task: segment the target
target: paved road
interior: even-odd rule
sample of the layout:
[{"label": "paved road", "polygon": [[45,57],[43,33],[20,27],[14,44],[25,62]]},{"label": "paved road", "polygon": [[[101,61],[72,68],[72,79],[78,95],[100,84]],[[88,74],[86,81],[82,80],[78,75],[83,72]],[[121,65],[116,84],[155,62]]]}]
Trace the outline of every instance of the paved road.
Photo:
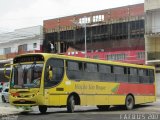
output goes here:
[{"label": "paved road", "polygon": [[26,114],[22,113],[17,114],[18,120],[99,120],[97,119],[104,120],[137,120],[151,120],[149,119],[156,120],[160,120],[160,102],[155,102],[157,103],[148,104],[144,105],[136,106],[136,108],[130,111],[128,111],[121,109],[117,107],[111,107],[109,111],[100,111],[95,107],[81,107],[77,106],[76,109],[75,113],[67,113],[65,108],[50,108],[47,113],[48,114],[42,115],[40,114],[37,107],[33,108],[33,111]]},{"label": "paved road", "polygon": [[[75,113],[68,113],[66,112],[66,108],[49,108],[47,112],[47,114],[43,115],[40,114],[37,107],[34,107],[32,112],[26,113],[19,113],[13,116],[6,116],[9,117],[14,117],[17,119],[11,119],[14,120],[54,120],[99,120],[140,120],[160,120],[160,100],[156,101],[158,102],[143,105],[137,106],[133,110],[129,111],[124,110],[117,107],[111,107],[109,111],[100,111],[95,107],[82,107],[76,106],[76,108]],[[0,106],[4,106],[9,108],[11,107],[8,103],[4,103],[0,102]],[[0,120],[3,119],[4,119],[5,115],[2,119],[1,117]],[[9,120],[9,118],[5,118],[7,119]]]},{"label": "paved road", "polygon": [[77,107],[76,112],[74,113],[66,113],[66,109],[60,109],[50,108],[50,110],[45,115],[41,115],[37,109],[36,107],[33,112],[27,113],[29,114],[23,115],[21,112],[18,116],[18,120],[56,120],[99,120],[97,119],[104,120],[127,120],[131,119],[132,120],[136,118],[139,119],[143,120],[143,119],[147,120],[154,119],[159,120],[160,118],[160,104],[155,103],[153,104],[149,104],[145,105],[137,106],[134,110],[128,111],[123,110],[117,107],[111,107],[109,111],[97,111],[99,110],[95,107]]}]

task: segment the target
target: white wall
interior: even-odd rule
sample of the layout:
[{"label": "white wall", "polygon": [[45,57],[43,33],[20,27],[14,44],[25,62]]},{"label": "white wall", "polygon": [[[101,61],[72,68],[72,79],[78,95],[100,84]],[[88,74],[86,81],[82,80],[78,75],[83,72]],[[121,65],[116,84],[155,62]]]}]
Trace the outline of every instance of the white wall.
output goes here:
[{"label": "white wall", "polygon": [[145,7],[145,11],[149,10],[153,10],[159,8],[160,6],[160,0],[145,0],[145,5],[144,3]]},{"label": "white wall", "polygon": [[[160,50],[160,38],[159,34],[160,32],[160,0],[145,0],[145,12],[146,16],[145,25],[145,30],[146,34],[145,39],[145,45],[146,53],[149,52],[159,52]],[[156,87],[157,93],[157,95],[160,96],[160,73],[156,73],[156,81],[157,89]],[[158,63],[152,63],[155,65]],[[153,33],[159,33],[157,34],[152,34]],[[146,55],[146,59],[147,61],[147,57]],[[147,34],[150,33],[151,33],[151,34]]]},{"label": "white wall", "polygon": [[152,33],[152,13],[151,12],[147,12],[146,14],[145,21],[145,32],[148,33]]},{"label": "white wall", "polygon": [[159,23],[160,19],[160,10],[155,10],[157,11],[152,12],[154,11],[150,12],[152,11],[146,13],[145,26],[146,33],[159,33],[160,31],[160,21]]},{"label": "white wall", "polygon": [[145,44],[146,42],[145,47],[147,52],[160,52],[160,37],[153,37],[151,38],[146,38],[146,41]]},{"label": "white wall", "polygon": [[3,48],[0,48],[0,55],[3,55]]},{"label": "white wall", "polygon": [[[41,40],[33,40],[28,43],[27,44],[27,50],[29,51],[36,50],[40,50],[40,44],[41,46],[40,41]],[[36,43],[37,43],[37,47],[35,49],[33,45],[35,43]]]},{"label": "white wall", "polygon": [[[0,34],[0,55],[4,55],[4,48],[8,48],[11,47],[11,53],[19,52],[18,51],[18,46],[20,45],[27,44],[27,51],[40,50],[40,46],[42,45],[43,41],[42,42],[43,38],[43,27],[41,26],[33,26],[35,27],[30,27],[26,28],[18,29],[12,32],[3,34]],[[33,44],[36,43],[37,43],[37,47],[35,48],[33,48]]]},{"label": "white wall", "polygon": [[156,81],[157,89],[156,87],[157,93],[157,95],[160,96],[160,73],[156,73]]},{"label": "white wall", "polygon": [[[160,11],[156,11],[152,13],[152,32],[155,33],[160,32]],[[160,6],[159,5],[159,7],[160,7]]]},{"label": "white wall", "polygon": [[160,31],[160,21],[159,23],[160,19],[160,0],[145,0],[145,7],[144,5],[145,9],[145,12],[146,16],[145,23],[146,33],[159,33]]},{"label": "white wall", "polygon": [[[0,55],[4,55],[4,48],[8,48],[11,47],[11,53],[19,52],[18,51],[18,46],[20,45],[27,44],[27,51],[40,50],[40,47],[41,43],[40,45],[41,41],[38,39],[29,39],[31,40],[26,40],[20,41],[22,40],[17,41],[13,42],[15,41],[4,43],[2,44],[1,42],[0,47]],[[36,43],[37,43],[37,47],[35,48],[33,48],[33,44]]]},{"label": "white wall", "polygon": [[41,30],[42,28],[42,26],[34,26],[32,27],[23,28],[19,29],[16,29],[14,32],[22,34],[30,35],[34,34],[38,35],[43,34]]}]

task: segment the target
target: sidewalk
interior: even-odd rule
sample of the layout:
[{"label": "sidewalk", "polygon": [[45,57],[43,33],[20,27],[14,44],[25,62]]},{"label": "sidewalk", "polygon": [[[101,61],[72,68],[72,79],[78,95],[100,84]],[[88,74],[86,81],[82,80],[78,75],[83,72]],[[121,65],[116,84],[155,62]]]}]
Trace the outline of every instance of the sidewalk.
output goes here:
[{"label": "sidewalk", "polygon": [[6,107],[2,106],[4,107],[0,106],[0,116],[9,115],[17,114],[25,110],[21,109],[23,108],[18,108],[11,106]]},{"label": "sidewalk", "polygon": [[160,102],[160,97],[157,97],[156,100],[156,102]]}]

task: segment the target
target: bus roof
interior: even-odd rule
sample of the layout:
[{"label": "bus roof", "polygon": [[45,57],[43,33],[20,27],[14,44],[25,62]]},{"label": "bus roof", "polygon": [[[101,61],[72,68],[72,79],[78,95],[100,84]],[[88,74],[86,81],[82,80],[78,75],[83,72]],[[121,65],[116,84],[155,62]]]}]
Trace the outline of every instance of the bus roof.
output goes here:
[{"label": "bus roof", "polygon": [[155,68],[154,66],[142,65],[127,63],[122,62],[118,62],[106,60],[93,59],[89,58],[78,57],[72,56],[62,55],[58,54],[46,53],[26,53],[28,54],[23,54],[16,57],[15,58],[24,56],[35,55],[40,55],[44,56],[44,60],[45,58],[46,60],[50,58],[59,58],[73,60],[80,61],[89,62],[96,63],[107,64],[114,65],[112,64],[119,66],[127,66],[140,68],[144,68],[155,69]]}]

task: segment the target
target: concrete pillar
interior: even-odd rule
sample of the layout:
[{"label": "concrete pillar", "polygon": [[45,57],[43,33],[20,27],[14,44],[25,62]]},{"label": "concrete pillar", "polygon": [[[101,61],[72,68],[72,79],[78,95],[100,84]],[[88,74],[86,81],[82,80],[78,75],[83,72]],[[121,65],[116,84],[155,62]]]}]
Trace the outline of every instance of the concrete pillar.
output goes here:
[{"label": "concrete pillar", "polygon": [[157,84],[156,88],[157,96],[160,96],[160,73],[156,73],[156,86]]}]

